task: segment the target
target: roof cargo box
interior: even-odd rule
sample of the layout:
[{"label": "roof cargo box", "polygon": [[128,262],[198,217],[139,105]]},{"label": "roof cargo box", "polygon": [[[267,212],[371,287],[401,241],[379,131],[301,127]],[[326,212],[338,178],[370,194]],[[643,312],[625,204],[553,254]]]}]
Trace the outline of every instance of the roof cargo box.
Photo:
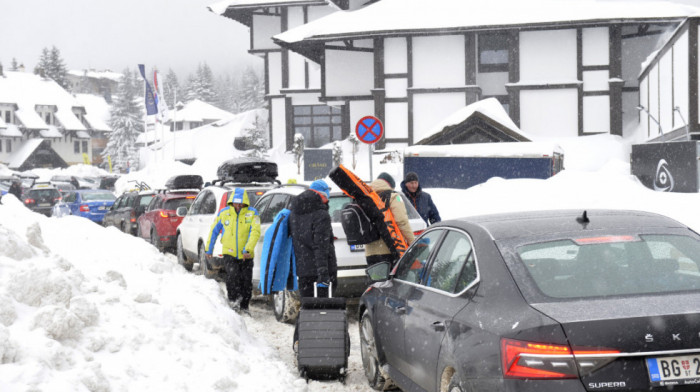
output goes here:
[{"label": "roof cargo box", "polygon": [[199,175],[177,175],[170,178],[166,181],[165,186],[168,189],[201,189],[203,184],[203,178]]},{"label": "roof cargo box", "polygon": [[230,180],[238,182],[275,182],[278,175],[278,169],[276,163],[253,158],[235,158],[222,163],[217,170],[217,177],[221,179]]}]

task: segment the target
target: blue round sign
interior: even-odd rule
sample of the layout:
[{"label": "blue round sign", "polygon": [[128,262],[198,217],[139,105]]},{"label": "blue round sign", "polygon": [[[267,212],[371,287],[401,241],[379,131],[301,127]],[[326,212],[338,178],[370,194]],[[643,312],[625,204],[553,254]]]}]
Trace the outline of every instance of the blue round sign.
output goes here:
[{"label": "blue round sign", "polygon": [[359,140],[367,144],[373,144],[380,140],[383,135],[384,131],[383,125],[381,121],[377,118],[373,116],[365,116],[357,122],[356,129],[356,135]]}]

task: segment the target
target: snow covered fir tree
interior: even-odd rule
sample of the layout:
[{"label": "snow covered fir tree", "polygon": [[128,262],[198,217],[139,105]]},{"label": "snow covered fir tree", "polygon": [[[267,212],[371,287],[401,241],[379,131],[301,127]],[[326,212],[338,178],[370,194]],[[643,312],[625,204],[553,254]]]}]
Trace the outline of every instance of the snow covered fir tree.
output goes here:
[{"label": "snow covered fir tree", "polygon": [[269,131],[267,121],[257,114],[252,125],[245,129],[243,133],[245,138],[247,139],[247,144],[251,146],[252,148],[246,155],[250,157],[261,158],[266,158],[268,155],[268,140],[267,135]]},{"label": "snow covered fir tree", "polygon": [[123,71],[123,77],[119,85],[117,95],[112,106],[110,124],[112,132],[103,154],[104,160],[111,159],[113,170],[118,171],[138,166],[138,151],[135,145],[138,135],[144,131],[143,114],[145,109],[140,105],[141,99],[138,84],[133,73],[128,68]]},{"label": "snow covered fir tree", "polygon": [[59,50],[56,46],[53,46],[50,51],[47,47],[43,48],[39,61],[34,69],[34,73],[53,80],[66,90],[68,88],[67,73],[66,67]]}]

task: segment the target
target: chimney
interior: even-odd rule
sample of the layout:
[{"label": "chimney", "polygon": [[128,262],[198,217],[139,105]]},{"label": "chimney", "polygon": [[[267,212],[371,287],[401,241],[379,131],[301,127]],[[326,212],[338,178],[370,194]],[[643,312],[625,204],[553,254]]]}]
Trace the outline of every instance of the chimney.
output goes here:
[{"label": "chimney", "polygon": [[20,64],[19,69],[18,67],[19,71],[19,72],[23,72],[25,71],[25,67],[24,64]]}]

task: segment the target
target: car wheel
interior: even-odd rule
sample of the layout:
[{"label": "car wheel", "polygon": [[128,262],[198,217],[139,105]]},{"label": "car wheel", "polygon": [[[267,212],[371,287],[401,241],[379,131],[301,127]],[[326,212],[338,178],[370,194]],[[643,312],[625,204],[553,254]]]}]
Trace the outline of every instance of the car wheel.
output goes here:
[{"label": "car wheel", "polygon": [[176,245],[177,247],[176,251],[177,255],[178,263],[184,267],[187,271],[192,271],[193,267],[193,263],[188,260],[184,252],[181,235],[178,234],[177,239]]},{"label": "car wheel", "polygon": [[120,230],[123,232],[127,234],[130,234],[126,226],[126,223],[124,222],[122,222],[120,226]]},{"label": "car wheel", "polygon": [[162,245],[155,229],[152,229],[150,235],[150,240],[151,244],[157,248],[158,250],[162,252]]},{"label": "car wheel", "polygon": [[362,362],[365,375],[371,387],[376,390],[383,390],[386,384],[387,384],[386,379],[381,372],[377,351],[375,337],[369,312],[366,309],[361,318],[360,331],[360,343]]},{"label": "car wheel", "polygon": [[273,310],[277,321],[285,323],[293,323],[296,319],[298,315],[300,307],[300,303],[298,291],[291,291],[285,290],[273,293]]},{"label": "car wheel", "polygon": [[449,385],[447,391],[450,392],[463,392],[463,391],[459,384],[457,379],[457,375],[456,374],[451,377]]},{"label": "car wheel", "polygon": [[200,267],[202,274],[205,278],[212,279],[216,275],[216,271],[212,271],[208,263],[206,255],[205,247],[202,242],[199,247],[199,252],[198,252]]}]

